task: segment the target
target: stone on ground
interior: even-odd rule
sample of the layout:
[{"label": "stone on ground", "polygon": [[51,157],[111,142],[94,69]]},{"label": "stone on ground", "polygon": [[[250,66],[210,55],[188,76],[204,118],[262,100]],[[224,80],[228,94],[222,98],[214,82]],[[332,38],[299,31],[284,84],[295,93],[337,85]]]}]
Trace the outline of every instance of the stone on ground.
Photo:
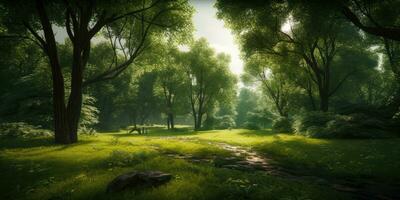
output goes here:
[{"label": "stone on ground", "polygon": [[133,171],[135,172],[131,172],[123,174],[117,177],[107,185],[107,192],[118,192],[129,188],[142,187],[156,187],[166,183],[170,181],[172,177],[172,175],[158,171],[149,171],[141,172]]}]

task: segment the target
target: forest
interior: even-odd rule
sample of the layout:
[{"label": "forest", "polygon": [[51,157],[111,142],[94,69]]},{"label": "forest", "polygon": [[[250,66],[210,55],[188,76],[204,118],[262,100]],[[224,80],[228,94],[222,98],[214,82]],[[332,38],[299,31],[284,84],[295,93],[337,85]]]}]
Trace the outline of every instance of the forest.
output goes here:
[{"label": "forest", "polygon": [[0,0],[0,199],[153,199],[376,199],[389,200],[400,199],[400,11],[400,0],[250,0],[244,1],[222,0]]}]

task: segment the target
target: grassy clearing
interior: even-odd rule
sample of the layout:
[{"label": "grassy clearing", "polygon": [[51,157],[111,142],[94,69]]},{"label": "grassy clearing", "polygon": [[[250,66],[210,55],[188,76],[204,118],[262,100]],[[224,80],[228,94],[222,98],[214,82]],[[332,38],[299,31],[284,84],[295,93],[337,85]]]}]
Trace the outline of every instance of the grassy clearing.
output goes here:
[{"label": "grassy clearing", "polygon": [[306,169],[311,170],[315,173],[321,173],[325,175],[358,178],[373,178],[382,181],[394,182],[400,180],[400,160],[398,155],[400,155],[400,139],[373,139],[357,140],[353,139],[343,140],[337,140],[315,139],[289,134],[278,134],[266,131],[231,130],[233,131],[211,131],[200,134],[194,137],[205,140],[211,140],[245,146],[249,146],[262,153],[277,160],[283,165],[296,169],[302,170]]},{"label": "grassy clearing", "polygon": [[[245,172],[220,168],[216,168],[211,164],[195,164],[184,160],[167,157],[167,153],[190,154],[200,157],[206,157],[210,155],[226,156],[230,153],[208,143],[207,141],[216,141],[252,147],[260,152],[269,155],[286,165],[293,166],[306,166],[334,176],[340,175],[359,176],[373,176],[380,179],[388,180],[399,179],[399,161],[398,156],[400,152],[399,140],[347,140],[343,141],[310,139],[286,134],[274,134],[267,131],[251,131],[245,130],[190,132],[184,131],[170,132],[163,130],[156,130],[147,135],[129,135],[124,132],[99,134],[98,136],[82,136],[78,144],[66,146],[52,144],[52,140],[47,138],[31,139],[13,139],[0,141],[0,199],[147,199],[347,199],[349,196],[310,182],[306,184],[267,175],[260,172]],[[139,191],[129,191],[118,194],[105,194],[105,189],[108,182],[118,175],[133,170],[159,170],[174,174],[175,178],[169,183],[161,187]]]}]

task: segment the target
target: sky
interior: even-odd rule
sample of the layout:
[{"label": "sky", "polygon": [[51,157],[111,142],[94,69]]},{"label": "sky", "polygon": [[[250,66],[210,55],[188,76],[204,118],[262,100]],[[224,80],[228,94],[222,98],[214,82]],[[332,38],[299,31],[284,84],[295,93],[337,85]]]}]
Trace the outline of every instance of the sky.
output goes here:
[{"label": "sky", "polygon": [[224,22],[216,17],[217,9],[214,7],[215,1],[211,0],[191,0],[190,2],[196,10],[196,11],[193,17],[193,21],[195,29],[196,29],[194,34],[196,39],[202,37],[206,38],[211,46],[219,53],[223,52],[230,55],[231,59],[230,68],[234,74],[239,75],[243,72],[243,62],[240,57],[240,52],[238,44],[236,43],[233,35],[229,29],[224,26]]}]

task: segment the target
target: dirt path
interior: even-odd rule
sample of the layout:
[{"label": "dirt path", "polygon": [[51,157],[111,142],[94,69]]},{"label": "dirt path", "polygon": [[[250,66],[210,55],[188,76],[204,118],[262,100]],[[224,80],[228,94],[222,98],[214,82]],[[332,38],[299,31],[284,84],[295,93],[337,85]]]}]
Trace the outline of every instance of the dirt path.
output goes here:
[{"label": "dirt path", "polygon": [[235,169],[242,170],[240,169],[260,170],[272,175],[277,176],[295,181],[307,181],[316,183],[320,185],[328,186],[338,191],[349,193],[357,199],[380,199],[384,200],[395,199],[400,199],[400,185],[389,185],[372,181],[373,180],[364,180],[362,183],[360,180],[344,179],[322,177],[317,175],[310,174],[305,171],[295,171],[281,167],[278,163],[271,159],[259,154],[251,149],[239,146],[236,146],[224,143],[210,143],[218,146],[228,151],[232,152],[235,156],[243,158],[244,159],[225,165],[220,166],[222,167]]},{"label": "dirt path", "polygon": [[[283,167],[277,162],[248,148],[219,142],[207,142],[207,144],[219,147],[232,153],[232,157],[218,157],[214,156],[210,158],[198,158],[191,155],[183,155],[169,154],[169,156],[177,158],[184,159],[197,163],[205,163],[203,162],[213,163],[217,167],[226,168],[244,171],[262,171],[270,175],[301,182],[312,182],[321,185],[330,187],[338,191],[348,193],[354,197],[354,199],[374,200],[378,199],[383,200],[394,200],[400,199],[400,185],[390,185],[383,183],[376,182],[372,180],[357,180],[349,178],[337,178],[327,177],[315,174],[310,171],[303,170],[303,171],[289,169]],[[199,142],[201,141],[184,138],[181,139],[184,140]]]}]

